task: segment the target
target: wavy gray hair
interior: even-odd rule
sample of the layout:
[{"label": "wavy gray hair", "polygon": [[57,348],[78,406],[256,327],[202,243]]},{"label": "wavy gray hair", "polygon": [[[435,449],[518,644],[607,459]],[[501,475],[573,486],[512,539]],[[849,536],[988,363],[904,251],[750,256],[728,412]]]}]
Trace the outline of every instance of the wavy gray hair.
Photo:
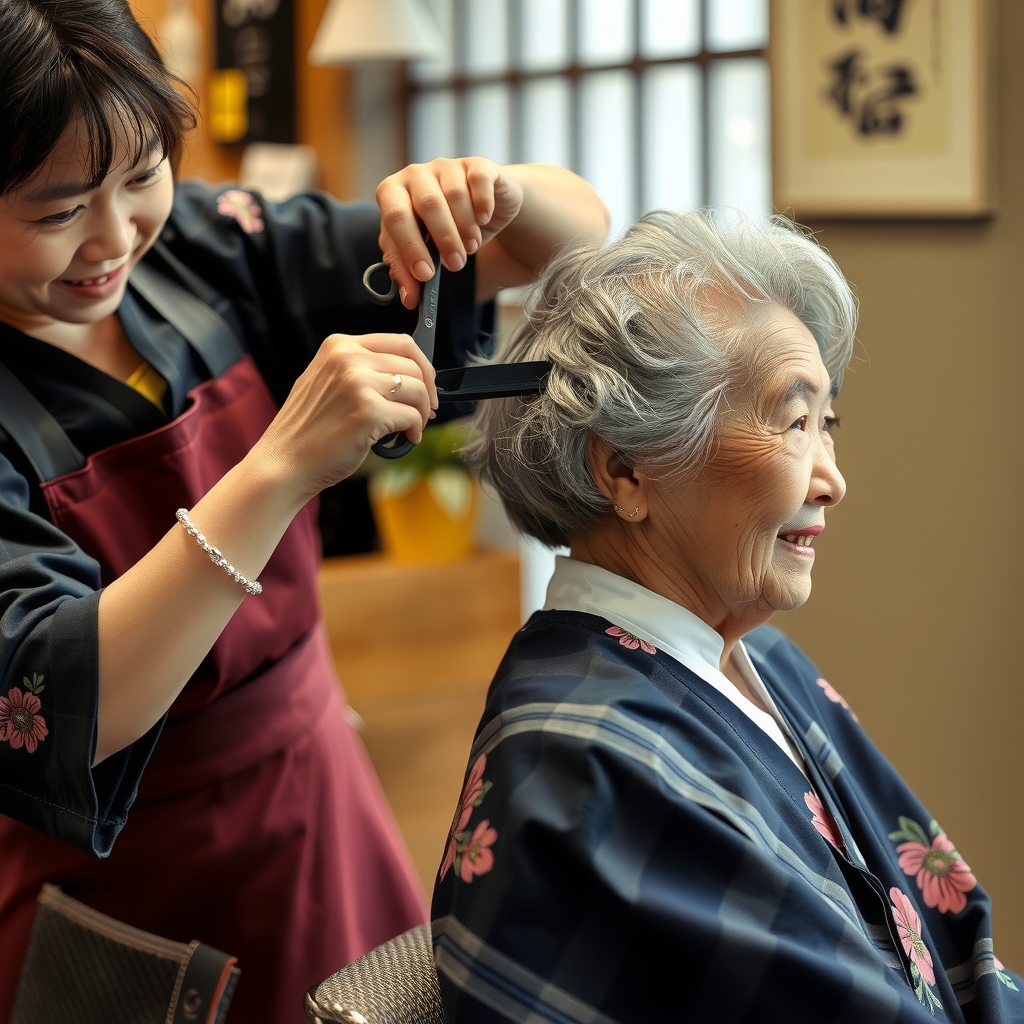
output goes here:
[{"label": "wavy gray hair", "polygon": [[480,403],[475,422],[480,436],[466,449],[466,458],[496,490],[516,528],[554,547],[588,531],[612,506],[595,485],[587,463],[587,437],[594,431],[629,465],[667,476],[699,470],[710,457],[725,394],[743,382],[742,346],[729,343],[749,331],[769,305],[782,306],[800,319],[814,336],[834,387],[839,386],[852,353],[857,319],[856,302],[840,269],[821,246],[784,216],[753,221],[733,211],[703,210],[686,214],[652,211],[611,245],[565,250],[550,263],[527,304],[522,321],[494,353],[495,362],[551,361],[546,392],[540,396]]}]

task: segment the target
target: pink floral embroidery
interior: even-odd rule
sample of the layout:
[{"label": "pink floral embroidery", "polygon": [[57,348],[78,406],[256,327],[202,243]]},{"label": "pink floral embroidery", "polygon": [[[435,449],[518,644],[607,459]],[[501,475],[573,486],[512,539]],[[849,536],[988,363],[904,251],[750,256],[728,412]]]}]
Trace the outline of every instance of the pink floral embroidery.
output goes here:
[{"label": "pink floral embroidery", "polygon": [[26,678],[25,683],[31,692],[25,692],[14,686],[8,692],[7,697],[0,697],[0,742],[9,742],[12,748],[25,748],[28,753],[33,753],[49,733],[43,717],[39,714],[41,703],[37,693],[43,689],[41,682],[43,677],[34,675],[31,685]]},{"label": "pink floral embroidery", "polygon": [[497,831],[489,827],[489,820],[485,820],[478,825],[472,834],[467,830],[474,808],[479,807],[492,785],[491,781],[484,782],[482,777],[486,766],[486,755],[480,755],[474,764],[468,777],[454,815],[445,856],[439,874],[439,882],[453,866],[463,881],[470,882],[474,875],[486,874],[494,865],[494,854],[489,848],[497,840]]},{"label": "pink floral embroidery", "polygon": [[899,829],[889,834],[890,841],[903,840],[896,848],[901,869],[909,876],[914,876],[926,906],[937,909],[942,913],[959,913],[965,908],[967,901],[966,893],[975,888],[977,881],[969,867],[934,820],[930,823],[931,839],[915,820],[899,816]]},{"label": "pink floral embroidery", "polygon": [[892,910],[897,929],[904,951],[929,985],[935,985],[935,978],[933,960],[921,937],[921,923],[919,915],[907,895],[897,888],[892,886],[889,893],[892,904]]},{"label": "pink floral embroidery", "polygon": [[1006,971],[1002,962],[993,953],[993,962],[996,969],[996,976],[1000,982],[1014,991],[1019,991],[1018,987],[1014,982],[1011,976]]},{"label": "pink floral embroidery", "polygon": [[647,653],[653,655],[657,653],[657,649],[647,641],[617,626],[611,626],[604,632],[608,635],[619,638],[619,644],[631,650],[641,649]]},{"label": "pink floral embroidery", "polygon": [[911,961],[911,974],[915,984],[915,992],[921,1002],[933,1012],[941,1003],[930,987],[935,985],[935,975],[932,957],[921,936],[921,920],[909,897],[896,887],[892,887],[889,893],[892,904],[892,914],[903,949]]},{"label": "pink floral embroidery", "polygon": [[816,681],[818,686],[821,687],[826,697],[831,701],[840,705],[847,710],[855,721],[859,722],[859,718],[847,702],[837,690],[823,678],[818,678]]},{"label": "pink floral embroidery", "polygon": [[484,819],[476,827],[462,856],[459,872],[462,881],[467,883],[471,882],[474,875],[481,875],[490,871],[494,864],[494,854],[490,848],[497,839],[497,831],[490,827],[489,819]]},{"label": "pink floral embroidery", "polygon": [[825,806],[818,795],[813,790],[804,794],[805,804],[812,813],[812,825],[825,840],[838,850],[842,850],[842,841],[839,831],[831,814]]},{"label": "pink floral embroidery", "polygon": [[250,193],[237,189],[228,189],[217,198],[217,210],[222,215],[234,218],[245,233],[250,234],[262,232],[264,228],[261,209]]}]

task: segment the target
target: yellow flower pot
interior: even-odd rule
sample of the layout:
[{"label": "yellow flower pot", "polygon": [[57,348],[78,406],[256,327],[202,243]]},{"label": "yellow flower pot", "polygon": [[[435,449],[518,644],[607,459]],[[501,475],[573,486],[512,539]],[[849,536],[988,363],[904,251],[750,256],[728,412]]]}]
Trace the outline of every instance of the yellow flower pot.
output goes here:
[{"label": "yellow flower pot", "polygon": [[425,564],[457,561],[468,557],[474,546],[479,484],[459,467],[443,466],[424,477],[411,480],[385,475],[371,477],[369,493],[373,513],[384,552],[396,561]]}]

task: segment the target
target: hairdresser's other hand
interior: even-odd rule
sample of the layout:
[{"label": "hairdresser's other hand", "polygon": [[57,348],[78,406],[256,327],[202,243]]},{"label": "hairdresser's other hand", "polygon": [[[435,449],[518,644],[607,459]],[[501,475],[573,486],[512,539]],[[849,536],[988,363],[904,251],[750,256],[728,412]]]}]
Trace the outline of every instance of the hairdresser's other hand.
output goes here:
[{"label": "hairdresser's other hand", "polygon": [[403,305],[414,309],[419,299],[420,283],[430,279],[435,271],[422,235],[424,227],[437,247],[443,264],[448,270],[459,271],[465,266],[467,258],[515,219],[523,203],[523,188],[505,168],[485,158],[469,157],[457,159],[436,159],[426,164],[412,164],[385,179],[376,189],[376,198],[381,210],[380,246],[392,276],[398,284]]},{"label": "hairdresser's other hand", "polygon": [[280,411],[250,454],[261,461],[262,469],[269,469],[301,507],[309,498],[353,473],[364,461],[372,444],[392,432],[402,432],[417,444],[437,402],[433,368],[409,335],[375,334],[360,336],[333,334],[326,339],[303,374],[297,380]]}]

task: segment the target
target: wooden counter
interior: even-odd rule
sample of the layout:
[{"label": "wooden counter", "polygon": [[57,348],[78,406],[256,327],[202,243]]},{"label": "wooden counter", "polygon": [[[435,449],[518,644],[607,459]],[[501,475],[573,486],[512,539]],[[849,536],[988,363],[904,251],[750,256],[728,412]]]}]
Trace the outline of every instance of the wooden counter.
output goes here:
[{"label": "wooden counter", "polygon": [[434,566],[401,565],[376,554],[325,560],[320,576],[321,600],[338,671],[352,707],[365,722],[362,735],[429,896],[463,780],[470,744],[481,714],[486,689],[513,633],[520,627],[518,557],[514,552],[482,549],[463,562]]}]

